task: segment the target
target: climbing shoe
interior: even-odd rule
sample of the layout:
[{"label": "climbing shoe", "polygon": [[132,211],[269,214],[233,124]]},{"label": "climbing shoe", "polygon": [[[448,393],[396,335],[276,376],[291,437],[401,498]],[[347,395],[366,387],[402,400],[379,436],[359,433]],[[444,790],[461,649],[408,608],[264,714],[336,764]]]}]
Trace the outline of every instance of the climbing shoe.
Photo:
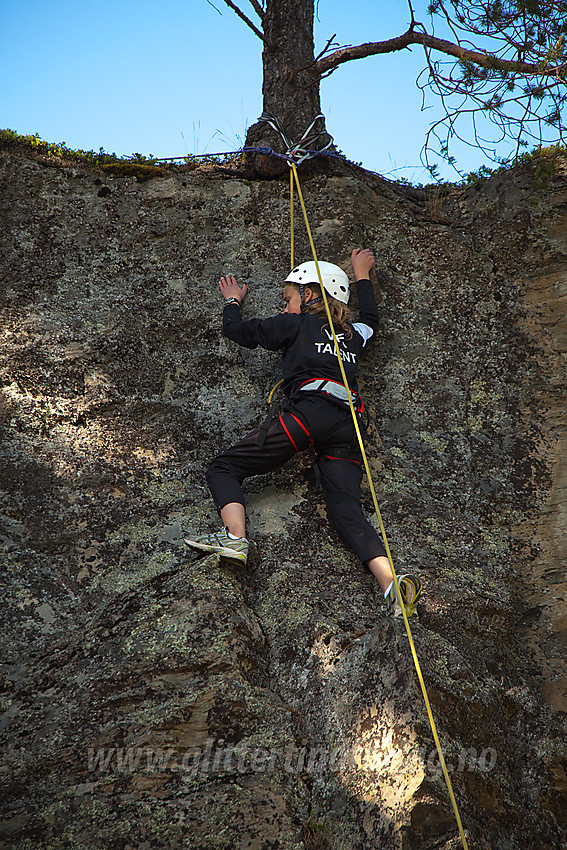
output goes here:
[{"label": "climbing shoe", "polygon": [[246,564],[248,556],[249,543],[245,537],[234,539],[230,537],[226,529],[222,529],[220,532],[206,535],[198,536],[194,538],[186,538],[184,542],[191,547],[210,553],[216,553],[225,558]]},{"label": "climbing shoe", "polygon": [[[398,583],[400,588],[400,592],[408,619],[413,616],[418,620],[417,603],[421,593],[421,582],[414,574],[405,574],[398,577]],[[393,616],[401,616],[402,614],[398,601],[394,583],[392,582],[384,595],[385,602],[387,613]]]}]

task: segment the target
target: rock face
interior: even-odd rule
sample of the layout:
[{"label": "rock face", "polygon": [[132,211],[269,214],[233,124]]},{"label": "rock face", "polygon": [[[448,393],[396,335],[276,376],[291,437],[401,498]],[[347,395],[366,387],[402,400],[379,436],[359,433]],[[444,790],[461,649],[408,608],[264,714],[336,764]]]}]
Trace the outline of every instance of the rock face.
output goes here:
[{"label": "rock face", "polygon": [[[3,735],[1,846],[9,849],[128,848],[403,850],[459,847],[459,839],[402,622],[386,619],[372,578],[329,529],[308,454],[275,474],[248,481],[249,533],[257,546],[245,571],[187,550],[182,536],[218,526],[203,478],[208,459],[264,416],[266,395],[278,379],[278,355],[240,349],[220,335],[219,272],[231,272],[251,286],[244,315],[268,315],[281,309],[281,278],[289,266],[288,184],[175,172],[143,182],[48,159],[12,144],[0,150],[2,283],[1,500]],[[566,434],[567,163],[545,178],[533,163],[420,206],[399,188],[362,174],[313,177],[303,187],[320,258],[341,261],[356,244],[375,249],[381,287],[382,327],[361,369],[361,387],[371,412],[368,453],[397,570],[418,569],[425,585],[420,623],[412,631],[470,848],[561,848],[567,840],[565,539]],[[311,255],[302,228],[297,230],[296,258]]]}]

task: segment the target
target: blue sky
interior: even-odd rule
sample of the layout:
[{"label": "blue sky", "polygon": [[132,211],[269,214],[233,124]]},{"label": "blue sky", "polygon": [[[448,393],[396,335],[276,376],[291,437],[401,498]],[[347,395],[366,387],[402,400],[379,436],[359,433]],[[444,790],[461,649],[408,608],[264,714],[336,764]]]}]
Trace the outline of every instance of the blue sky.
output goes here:
[{"label": "blue sky", "polygon": [[[0,0],[0,43],[4,80],[0,94],[0,126],[24,134],[37,133],[45,140],[88,150],[104,149],[125,156],[136,152],[166,157],[234,150],[242,145],[247,128],[261,113],[261,40],[220,0],[172,0],[166,3],[97,0],[96,4]],[[329,130],[345,156],[391,178],[404,177],[414,182],[430,182],[427,173],[420,164],[420,152],[426,131],[438,113],[434,106],[422,112],[422,96],[414,82],[423,65],[422,51],[417,49],[347,63],[322,82],[322,104]],[[316,27],[316,51],[335,33],[341,45],[388,38],[407,30],[408,12],[406,0],[319,0]],[[462,146],[454,150],[460,168],[468,173],[486,162],[480,152]],[[415,14],[426,22],[426,3],[414,2]],[[455,179],[455,171],[445,166],[440,172],[446,179]],[[241,0],[242,7],[253,13],[246,0]]]}]

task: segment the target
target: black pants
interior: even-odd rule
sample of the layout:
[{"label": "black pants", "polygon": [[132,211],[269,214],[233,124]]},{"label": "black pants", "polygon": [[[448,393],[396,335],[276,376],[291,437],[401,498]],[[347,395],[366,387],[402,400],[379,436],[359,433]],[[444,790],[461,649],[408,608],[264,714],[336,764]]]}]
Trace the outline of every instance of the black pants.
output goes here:
[{"label": "black pants", "polygon": [[219,510],[229,503],[236,502],[246,506],[241,483],[248,477],[266,473],[280,467],[296,453],[312,445],[315,449],[329,520],[341,538],[363,562],[386,554],[380,535],[368,521],[360,505],[360,488],[362,476],[362,459],[349,407],[342,408],[320,397],[309,396],[296,403],[271,423],[263,447],[257,444],[258,428],[212,461],[207,473],[207,481],[216,505]]}]

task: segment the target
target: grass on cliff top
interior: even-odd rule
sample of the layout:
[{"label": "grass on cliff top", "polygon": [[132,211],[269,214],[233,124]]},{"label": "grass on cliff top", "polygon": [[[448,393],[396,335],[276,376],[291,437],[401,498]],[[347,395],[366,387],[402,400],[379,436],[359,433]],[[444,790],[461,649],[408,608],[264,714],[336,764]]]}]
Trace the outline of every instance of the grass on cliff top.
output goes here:
[{"label": "grass on cliff top", "polygon": [[[0,142],[11,142],[26,146],[45,156],[93,166],[115,176],[134,176],[140,181],[166,175],[168,169],[182,168],[184,171],[210,168],[212,166],[236,166],[242,163],[244,156],[242,152],[213,155],[208,154],[200,156],[189,155],[173,160],[160,159],[152,155],[146,156],[136,152],[128,157],[120,157],[113,153],[106,152],[102,147],[97,151],[73,150],[67,146],[65,142],[53,143],[43,140],[38,134],[30,135],[21,135],[10,129],[0,129]],[[545,184],[547,180],[556,170],[557,161],[567,155],[567,145],[557,144],[545,147],[539,146],[513,160],[503,161],[493,169],[482,165],[477,171],[465,175],[458,183],[436,183],[437,189],[476,185],[487,180],[495,174],[504,172],[521,164],[535,163],[536,168],[534,176]],[[399,183],[412,186],[410,182],[403,179]]]},{"label": "grass on cliff top", "polygon": [[140,181],[166,175],[168,168],[183,167],[183,170],[195,170],[213,165],[222,165],[229,166],[238,164],[242,159],[243,154],[206,155],[197,157],[190,155],[172,162],[149,155],[145,156],[139,153],[134,153],[128,157],[120,157],[113,153],[106,152],[102,147],[97,151],[74,150],[68,147],[65,142],[53,143],[45,141],[38,135],[21,135],[10,129],[0,129],[0,142],[11,142],[28,147],[47,157],[61,159],[95,167],[116,176],[134,176]]}]

